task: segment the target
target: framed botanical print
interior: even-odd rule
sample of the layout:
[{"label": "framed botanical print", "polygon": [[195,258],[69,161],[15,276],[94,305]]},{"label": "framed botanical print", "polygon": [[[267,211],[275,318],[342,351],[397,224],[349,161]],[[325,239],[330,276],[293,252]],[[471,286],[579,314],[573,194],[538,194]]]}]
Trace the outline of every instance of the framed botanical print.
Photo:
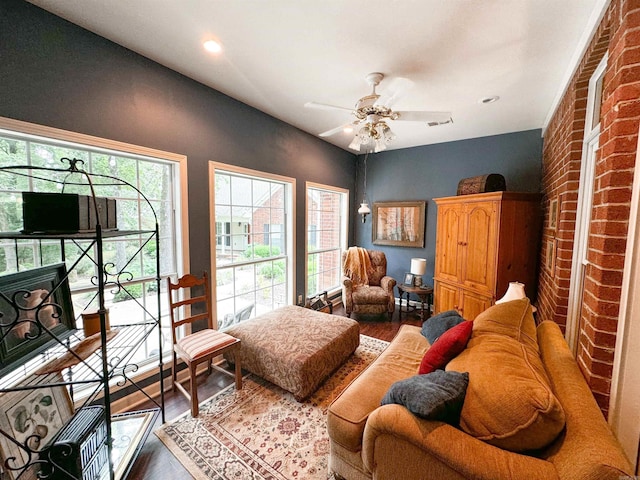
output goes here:
[{"label": "framed botanical print", "polygon": [[[44,385],[37,388],[11,391],[0,394],[0,429],[8,434],[11,438],[0,433],[0,452],[1,466],[8,478],[24,480],[36,479],[36,468],[30,465],[37,459],[38,453],[70,419],[73,413],[71,401],[65,386]],[[32,386],[38,381],[36,377],[32,377],[21,383],[18,387],[25,387]]]}]

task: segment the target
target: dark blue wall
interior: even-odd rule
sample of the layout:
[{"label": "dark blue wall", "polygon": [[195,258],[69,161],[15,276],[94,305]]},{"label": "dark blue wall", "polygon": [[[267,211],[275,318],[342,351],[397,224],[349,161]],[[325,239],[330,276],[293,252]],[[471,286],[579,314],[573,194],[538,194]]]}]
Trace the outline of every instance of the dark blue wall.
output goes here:
[{"label": "dark blue wall", "polygon": [[[425,243],[425,248],[390,247],[372,244],[371,215],[367,219],[366,223],[356,222],[355,245],[379,249],[386,253],[388,264],[388,273],[399,281],[403,279],[404,273],[409,271],[411,257],[427,258],[427,271],[423,278],[425,283],[432,285],[435,250],[435,236],[437,212],[433,198],[456,195],[459,179],[492,173],[498,173],[504,175],[508,190],[526,192],[540,192],[542,147],[541,129],[521,132],[384,152],[369,155],[367,161],[367,198],[372,208],[374,202],[413,200],[427,200]],[[364,157],[360,155],[358,165],[358,179],[357,202],[361,201],[364,177],[363,172]],[[357,209],[357,204],[353,209],[354,214]]]},{"label": "dark blue wall", "polygon": [[[39,124],[186,155],[188,159],[190,252],[191,270],[197,272],[209,268],[208,160],[216,161],[296,178],[296,295],[304,292],[305,180],[350,189],[352,211],[350,243],[371,248],[371,218],[363,227],[355,213],[362,194],[353,195],[356,176],[355,156],[76,26],[21,0],[1,0],[0,5],[0,115]],[[368,201],[410,200],[427,199],[426,245],[424,249],[381,247],[388,255],[389,273],[399,280],[408,269],[411,256],[428,258],[428,271],[425,280],[432,283],[436,212],[432,197],[455,195],[458,181],[462,178],[489,173],[503,173],[510,190],[539,191],[541,160],[541,132],[537,130],[497,136],[372,154],[368,161]],[[361,169],[357,178],[361,185],[363,178]]]},{"label": "dark blue wall", "polygon": [[188,159],[190,252],[191,270],[195,273],[209,268],[208,160],[216,161],[297,178],[296,204],[296,294],[304,292],[305,204],[305,180],[354,190],[355,156],[304,132],[181,75],[21,0],[1,0],[0,5],[0,115],[20,120],[186,155]]}]

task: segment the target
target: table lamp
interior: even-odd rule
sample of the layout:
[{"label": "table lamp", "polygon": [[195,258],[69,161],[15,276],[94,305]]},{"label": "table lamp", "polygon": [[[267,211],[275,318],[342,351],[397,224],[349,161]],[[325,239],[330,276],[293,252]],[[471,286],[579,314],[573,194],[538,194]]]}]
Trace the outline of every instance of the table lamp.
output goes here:
[{"label": "table lamp", "polygon": [[426,270],[426,259],[422,258],[411,258],[411,264],[410,273],[414,275],[414,286],[418,287],[422,285],[422,277]]},{"label": "table lamp", "polygon": [[503,297],[495,301],[495,303],[498,304],[519,299],[525,298],[526,296],[523,283],[515,282],[510,282],[507,291]]}]

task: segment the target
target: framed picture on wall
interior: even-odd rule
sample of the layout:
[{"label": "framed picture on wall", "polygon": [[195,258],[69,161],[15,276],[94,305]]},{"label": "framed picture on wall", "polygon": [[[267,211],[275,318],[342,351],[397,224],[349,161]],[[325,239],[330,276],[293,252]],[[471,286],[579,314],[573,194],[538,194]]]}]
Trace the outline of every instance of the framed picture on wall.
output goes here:
[{"label": "framed picture on wall", "polygon": [[559,203],[558,198],[555,198],[550,201],[549,210],[549,229],[556,231],[557,227],[559,214]]},{"label": "framed picture on wall", "polygon": [[373,210],[372,243],[378,245],[385,245],[424,248],[425,217],[426,207],[426,201],[402,201],[400,202],[380,202],[374,203]]},{"label": "framed picture on wall", "polygon": [[546,260],[545,264],[552,278],[555,274],[556,254],[556,248],[557,242],[555,238],[547,241],[546,254]]}]

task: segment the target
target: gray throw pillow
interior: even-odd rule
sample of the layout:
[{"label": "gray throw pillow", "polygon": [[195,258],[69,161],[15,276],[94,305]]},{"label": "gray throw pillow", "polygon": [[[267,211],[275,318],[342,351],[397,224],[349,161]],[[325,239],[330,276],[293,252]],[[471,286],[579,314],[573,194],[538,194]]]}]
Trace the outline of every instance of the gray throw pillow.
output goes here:
[{"label": "gray throw pillow", "polygon": [[399,404],[404,406],[415,415],[425,419],[442,421],[454,425],[458,425],[469,379],[468,373],[451,371],[438,370],[428,374],[414,376],[397,382],[393,384],[382,399],[381,404]]},{"label": "gray throw pillow", "polygon": [[442,312],[424,321],[421,330],[422,335],[432,344],[446,331],[464,321],[464,318],[455,310],[451,310]]}]

